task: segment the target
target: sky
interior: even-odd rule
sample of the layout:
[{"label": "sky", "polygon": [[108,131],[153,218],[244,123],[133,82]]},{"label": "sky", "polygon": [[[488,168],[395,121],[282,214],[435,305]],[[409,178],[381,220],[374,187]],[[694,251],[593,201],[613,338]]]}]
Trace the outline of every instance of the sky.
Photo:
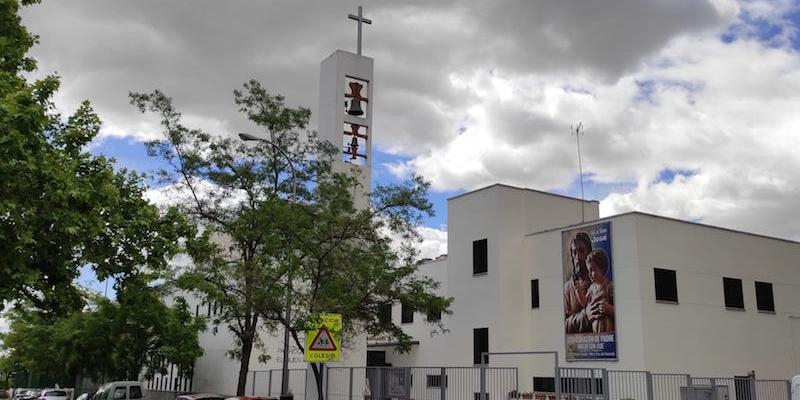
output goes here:
[{"label": "sky", "polygon": [[23,11],[23,21],[41,40],[31,53],[40,61],[36,76],[57,73],[63,82],[54,104],[66,115],[88,98],[104,122],[101,136],[92,144],[92,152],[116,157],[118,166],[145,172],[157,169],[160,162],[146,156],[142,141],[162,135],[155,116],[143,115],[128,103],[128,93],[161,90],[173,98],[187,125],[221,136],[254,130],[234,104],[232,91],[253,77],[293,106],[304,105],[316,113],[320,62],[337,49],[356,51],[356,24],[346,16],[361,5],[373,24],[364,27],[363,54],[374,59],[373,133],[373,183],[397,182],[416,172],[431,181],[436,215],[422,225],[422,256],[434,257],[446,251],[446,198],[497,182],[573,196],[581,196],[574,125],[582,123],[581,149],[585,198],[600,201],[601,217],[634,210],[800,241],[800,173],[800,153],[796,151],[800,104],[800,4],[790,1],[678,0],[574,0],[306,1],[188,1],[47,0]]}]

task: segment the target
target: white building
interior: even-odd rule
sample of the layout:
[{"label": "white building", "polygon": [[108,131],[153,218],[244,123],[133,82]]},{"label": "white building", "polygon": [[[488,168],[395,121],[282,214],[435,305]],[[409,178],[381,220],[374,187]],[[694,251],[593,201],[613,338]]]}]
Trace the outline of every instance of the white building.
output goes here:
[{"label": "white building", "polygon": [[[598,203],[497,184],[452,198],[448,203],[448,256],[421,265],[421,270],[443,281],[442,294],[454,297],[453,315],[442,316],[447,333],[432,336],[424,315],[416,314],[406,328],[417,343],[409,354],[398,354],[376,340],[368,345],[372,357],[381,357],[394,366],[470,366],[476,364],[478,350],[496,352],[535,351],[558,351],[560,366],[683,373],[698,376],[744,376],[753,370],[758,378],[786,379],[800,372],[800,243],[791,241],[636,212],[599,219]],[[600,223],[609,223],[616,327],[616,358],[602,361],[567,361],[566,354],[564,283],[570,254],[564,250],[563,231],[573,232]],[[533,376],[553,376],[553,361],[546,357],[491,356],[490,366],[514,365],[521,368],[520,391]],[[488,349],[480,344],[480,328],[488,328]],[[393,307],[394,322],[401,323],[401,304]]]}]

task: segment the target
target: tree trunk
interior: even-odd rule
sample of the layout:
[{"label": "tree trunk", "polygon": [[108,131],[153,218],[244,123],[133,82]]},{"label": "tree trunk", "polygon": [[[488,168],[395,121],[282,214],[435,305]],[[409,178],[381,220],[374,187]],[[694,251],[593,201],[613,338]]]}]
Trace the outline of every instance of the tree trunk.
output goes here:
[{"label": "tree trunk", "polygon": [[245,392],[247,380],[247,375],[249,371],[249,362],[253,345],[253,334],[246,334],[242,339],[242,349],[239,374],[237,386],[237,396],[241,396],[245,395]]}]

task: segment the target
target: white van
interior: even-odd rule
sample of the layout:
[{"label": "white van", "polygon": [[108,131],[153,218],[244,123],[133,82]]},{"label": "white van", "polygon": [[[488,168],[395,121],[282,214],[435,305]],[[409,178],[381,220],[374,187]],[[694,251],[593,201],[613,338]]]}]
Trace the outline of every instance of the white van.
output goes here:
[{"label": "white van", "polygon": [[144,395],[143,387],[142,383],[135,381],[118,381],[104,384],[97,391],[92,398],[92,400],[144,400]]}]

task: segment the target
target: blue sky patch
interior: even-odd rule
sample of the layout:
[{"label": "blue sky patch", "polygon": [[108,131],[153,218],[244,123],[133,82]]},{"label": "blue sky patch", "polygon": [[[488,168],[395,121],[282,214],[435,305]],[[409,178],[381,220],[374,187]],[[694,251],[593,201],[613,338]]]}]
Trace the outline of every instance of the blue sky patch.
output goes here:
[{"label": "blue sky patch", "polygon": [[700,170],[685,169],[675,168],[677,169],[666,168],[661,170],[658,175],[654,182],[655,183],[672,183],[676,176],[690,177],[698,174]]}]

